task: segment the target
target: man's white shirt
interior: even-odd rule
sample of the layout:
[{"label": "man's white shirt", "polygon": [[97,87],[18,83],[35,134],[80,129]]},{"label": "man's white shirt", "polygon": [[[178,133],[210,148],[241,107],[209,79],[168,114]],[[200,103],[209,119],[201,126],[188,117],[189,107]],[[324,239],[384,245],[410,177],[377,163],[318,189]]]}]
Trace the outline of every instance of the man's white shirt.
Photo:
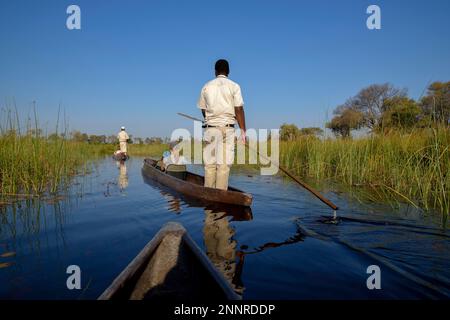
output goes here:
[{"label": "man's white shirt", "polygon": [[235,123],[235,107],[239,107],[244,105],[240,87],[239,85],[223,75],[219,75],[214,79],[206,83],[202,89],[198,103],[198,108],[205,110],[205,118],[206,124],[213,126],[223,126]]},{"label": "man's white shirt", "polygon": [[129,138],[128,134],[125,131],[121,131],[119,132],[117,137],[118,137],[119,142],[127,142],[127,141]]}]

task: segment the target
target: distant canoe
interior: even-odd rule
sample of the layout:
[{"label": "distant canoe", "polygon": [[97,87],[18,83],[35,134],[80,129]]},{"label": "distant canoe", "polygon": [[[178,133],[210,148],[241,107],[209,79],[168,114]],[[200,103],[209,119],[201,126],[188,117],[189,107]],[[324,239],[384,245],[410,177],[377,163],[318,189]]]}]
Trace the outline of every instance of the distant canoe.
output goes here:
[{"label": "distant canoe", "polygon": [[199,247],[198,247],[181,224],[170,222],[163,227],[102,294],[98,299],[103,300],[148,300],[189,301],[209,301],[232,300],[241,300],[241,296],[237,295],[222,274],[218,271]]},{"label": "distant canoe", "polygon": [[204,177],[190,172],[186,172],[185,178],[181,179],[163,172],[156,167],[157,161],[153,159],[145,159],[142,170],[144,175],[155,180],[164,185],[184,195],[200,199],[204,201],[231,204],[231,205],[248,206],[252,205],[252,195],[232,187],[228,187],[228,190],[223,190],[204,187]]},{"label": "distant canoe", "polygon": [[129,157],[127,154],[120,152],[118,153],[114,153],[113,155],[113,159],[115,159],[117,161],[125,161],[130,158]]}]

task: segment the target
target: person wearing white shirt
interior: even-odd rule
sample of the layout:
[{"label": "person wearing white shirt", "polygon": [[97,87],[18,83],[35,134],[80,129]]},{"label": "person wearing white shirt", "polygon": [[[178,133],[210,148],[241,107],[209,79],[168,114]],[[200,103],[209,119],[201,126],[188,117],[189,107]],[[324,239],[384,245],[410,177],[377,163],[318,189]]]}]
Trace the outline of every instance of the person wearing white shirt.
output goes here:
[{"label": "person wearing white shirt", "polygon": [[198,103],[198,107],[200,108],[205,119],[205,128],[204,139],[207,145],[204,150],[203,155],[205,166],[205,187],[216,188],[224,190],[228,190],[228,181],[230,168],[234,160],[234,146],[235,132],[234,127],[236,120],[241,130],[241,139],[244,144],[246,141],[246,135],[245,116],[243,107],[244,103],[239,85],[228,78],[229,72],[229,64],[225,59],[219,59],[215,65],[215,72],[216,78],[208,82],[203,86]]},{"label": "person wearing white shirt", "polygon": [[127,142],[129,139],[129,137],[126,131],[125,130],[125,126],[124,128],[122,125],[121,130],[118,134],[117,137],[119,141],[120,147],[120,152],[125,153],[123,154],[127,155]]}]

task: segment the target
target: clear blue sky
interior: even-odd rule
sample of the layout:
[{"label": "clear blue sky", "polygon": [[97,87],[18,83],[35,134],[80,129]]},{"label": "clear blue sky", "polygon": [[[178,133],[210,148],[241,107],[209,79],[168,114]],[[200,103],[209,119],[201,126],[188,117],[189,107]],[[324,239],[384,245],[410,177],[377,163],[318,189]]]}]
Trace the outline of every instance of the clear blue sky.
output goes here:
[{"label": "clear blue sky", "polygon": [[[5,107],[5,101],[15,98],[23,116],[29,113],[31,101],[36,100],[41,123],[50,127],[55,121],[59,102],[63,105],[71,128],[95,134],[114,134],[122,124],[135,136],[168,136],[175,127],[191,127],[191,123],[177,116],[176,111],[199,115],[196,103],[202,85],[213,76],[213,65],[216,59],[225,58],[230,61],[231,71],[230,78],[241,84],[245,102],[248,126],[256,128],[276,128],[284,122],[294,123],[300,126],[324,126],[328,109],[329,118],[333,108],[368,84],[390,82],[399,87],[407,87],[412,98],[418,98],[430,80],[450,80],[450,0],[394,1],[317,1],[252,0],[204,1],[72,0],[36,1],[0,0],[0,106]],[[366,8],[371,4],[380,5],[382,12],[382,30],[372,32],[366,28]],[[66,7],[74,3],[81,7],[82,29],[70,31],[66,27]]]}]

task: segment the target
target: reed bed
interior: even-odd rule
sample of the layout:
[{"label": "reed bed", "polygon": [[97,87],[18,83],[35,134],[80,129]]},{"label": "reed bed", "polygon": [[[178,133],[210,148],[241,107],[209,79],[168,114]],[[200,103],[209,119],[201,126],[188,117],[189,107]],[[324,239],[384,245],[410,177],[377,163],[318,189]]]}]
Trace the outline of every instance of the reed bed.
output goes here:
[{"label": "reed bed", "polygon": [[407,203],[426,210],[437,209],[448,215],[450,208],[450,131],[448,127],[418,129],[409,133],[395,132],[384,135],[376,135],[355,139],[327,139],[323,140],[313,137],[304,137],[294,141],[282,142],[280,146],[280,162],[300,176],[308,177],[318,180],[331,179],[350,187],[367,187],[375,198],[379,200],[390,199]]},{"label": "reed bed", "polygon": [[128,144],[128,153],[132,156],[136,156],[157,157],[161,157],[164,151],[169,150],[169,146],[167,144],[161,143],[155,143],[151,144]]},{"label": "reed bed", "polygon": [[95,147],[83,143],[79,143],[67,140],[63,138],[50,139],[41,136],[32,134],[20,135],[13,132],[0,135],[0,196],[5,197],[10,197],[18,195],[40,195],[44,193],[56,193],[68,187],[72,179],[75,175],[88,173],[89,169],[87,160],[99,152]]},{"label": "reed bed", "polygon": [[[6,197],[26,195],[40,195],[44,193],[56,193],[64,189],[68,188],[74,176],[90,173],[92,160],[107,156],[112,156],[116,145],[104,144],[89,144],[85,142],[76,142],[59,136],[51,138],[34,133],[18,134],[14,129],[0,135],[0,197]],[[168,146],[164,144],[138,145],[129,144],[129,153],[133,156],[147,156],[154,157],[161,156],[164,150],[168,150]]]},{"label": "reed bed", "polygon": [[44,134],[38,123],[37,115],[35,111],[33,121],[29,118],[25,125],[20,122],[18,112],[10,109],[2,109],[0,115],[0,200],[15,197],[26,198],[38,196],[45,194],[55,194],[68,188],[74,176],[81,174],[85,174],[90,171],[88,160],[100,155],[102,151],[91,145],[67,139],[67,132],[58,132],[59,120],[59,114],[55,133],[48,135]]}]

